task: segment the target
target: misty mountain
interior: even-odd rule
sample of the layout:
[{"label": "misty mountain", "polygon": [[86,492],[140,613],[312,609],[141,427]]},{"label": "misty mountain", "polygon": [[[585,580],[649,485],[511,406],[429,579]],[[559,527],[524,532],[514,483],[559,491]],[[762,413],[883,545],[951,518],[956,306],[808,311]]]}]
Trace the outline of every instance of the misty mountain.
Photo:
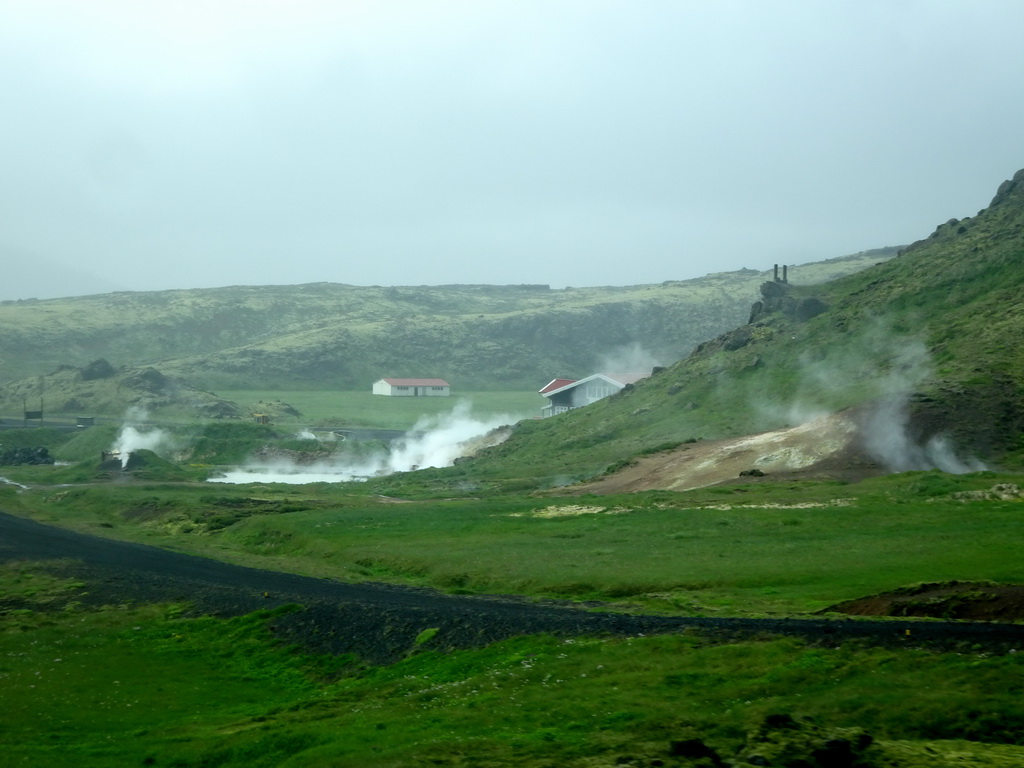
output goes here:
[{"label": "misty mountain", "polygon": [[[0,382],[41,376],[69,367],[82,368],[101,358],[117,369],[149,366],[197,387],[262,389],[303,387],[361,391],[381,376],[446,378],[456,390],[538,389],[555,376],[581,377],[602,369],[649,368],[669,364],[687,355],[697,344],[744,321],[758,287],[772,272],[746,269],[695,279],[640,286],[551,289],[543,285],[356,286],[328,283],[287,286],[237,286],[213,289],[112,293],[59,299],[0,302]],[[792,276],[804,283],[816,283],[859,270],[892,256],[896,249],[883,249],[791,268]]]},{"label": "misty mountain", "polygon": [[79,296],[110,292],[124,287],[101,277],[87,267],[81,268],[68,265],[34,251],[8,246],[0,246],[0,262],[3,266],[0,296],[45,298],[65,296]]}]

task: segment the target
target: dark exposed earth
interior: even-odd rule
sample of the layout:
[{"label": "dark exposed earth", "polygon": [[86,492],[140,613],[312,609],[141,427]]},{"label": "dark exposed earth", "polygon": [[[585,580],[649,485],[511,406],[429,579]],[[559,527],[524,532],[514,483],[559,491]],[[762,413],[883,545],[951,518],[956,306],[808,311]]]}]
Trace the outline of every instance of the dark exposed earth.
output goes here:
[{"label": "dark exposed earth", "polygon": [[831,607],[829,611],[862,616],[889,616],[926,617],[978,621],[1019,621],[1024,619],[1024,586],[981,582],[952,582],[920,584],[876,595],[843,602]]},{"label": "dark exposed earth", "polygon": [[[887,644],[940,646],[979,645],[1007,650],[1024,647],[1024,625],[983,621],[858,620],[838,618],[780,619],[645,616],[587,610],[566,604],[532,602],[510,596],[469,597],[447,595],[430,590],[369,583],[353,584],[243,567],[154,547],[87,535],[0,513],[0,563],[27,561],[52,574],[76,579],[85,585],[68,599],[85,606],[124,605],[163,602],[188,603],[194,613],[228,617],[286,605],[298,605],[301,609],[275,616],[271,628],[283,640],[320,653],[352,653],[371,663],[387,663],[407,655],[424,629],[438,630],[425,647],[443,650],[479,646],[517,635],[547,633],[565,636],[597,635],[626,636],[674,632],[696,632],[713,639],[763,635],[793,635],[833,645],[854,639]],[[0,603],[0,613],[21,606],[10,599]],[[1001,618],[1017,618],[1020,614],[1007,614],[1000,603]],[[1013,592],[1019,611],[1022,590]],[[835,610],[868,611],[839,606]],[[874,614],[886,613],[875,606]]]}]

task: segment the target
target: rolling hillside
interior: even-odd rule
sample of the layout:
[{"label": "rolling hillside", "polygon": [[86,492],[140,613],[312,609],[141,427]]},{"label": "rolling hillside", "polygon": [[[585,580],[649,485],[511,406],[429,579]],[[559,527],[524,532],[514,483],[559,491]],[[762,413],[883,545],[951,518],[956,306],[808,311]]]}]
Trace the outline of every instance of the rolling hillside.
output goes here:
[{"label": "rolling hillside", "polygon": [[[697,345],[690,356],[604,400],[552,418],[521,421],[506,441],[446,468],[401,471],[355,484],[323,480],[298,488],[271,480],[212,486],[198,481],[210,466],[245,462],[255,446],[276,440],[275,457],[328,458],[318,440],[276,438],[268,426],[240,422],[189,424],[178,431],[191,445],[172,462],[142,448],[126,451],[127,465],[95,463],[114,435],[113,423],[53,436],[72,466],[15,466],[3,491],[6,560],[0,579],[7,615],[5,684],[20,705],[4,709],[5,747],[25,764],[168,765],[608,765],[993,766],[1021,766],[1020,487],[1014,474],[909,472],[848,484],[862,473],[924,469],[1020,468],[1024,461],[1024,355],[1019,350],[1024,284],[1024,176],[1021,170],[977,216],[947,222],[897,256],[828,283],[782,282],[757,273],[760,298],[731,329]],[[42,382],[92,397],[169,399],[217,410],[222,403],[164,370],[264,374],[288,363],[316,365],[315,351],[325,338],[296,314],[249,308],[253,317],[226,332],[234,345],[154,362],[65,364]],[[510,323],[491,343],[545,348],[508,331],[552,320],[539,288],[524,288],[522,301],[477,317],[479,329]],[[374,337],[381,343],[414,338],[455,347],[484,330],[446,341],[441,330],[472,321],[438,305],[407,332]],[[592,304],[565,304],[554,319],[611,317],[605,297],[668,296],[670,286],[594,290]],[[822,451],[849,435],[848,462],[816,476],[786,471],[796,453]],[[139,338],[128,324],[119,335],[151,353],[161,313],[147,314],[138,295]],[[14,430],[8,448],[35,446],[47,430]],[[277,289],[223,289],[258,305]],[[768,454],[775,463],[765,478],[742,472]],[[567,347],[601,339],[582,321]],[[680,483],[679,468],[689,463],[705,474],[698,484]],[[88,330],[98,340],[116,337],[109,317]],[[29,392],[40,376],[7,383],[5,393]],[[265,336],[239,347],[266,311]],[[245,361],[260,348],[277,356],[266,366]],[[512,289],[457,288],[480,299]],[[256,567],[253,571],[213,564],[190,554]],[[53,355],[78,353],[55,335]],[[75,302],[48,307],[54,321]],[[572,624],[539,621],[556,613]]]},{"label": "rolling hillside", "polygon": [[794,426],[828,413],[850,408],[860,430],[860,448],[884,468],[901,470],[948,464],[974,468],[986,463],[1010,467],[1019,465],[1024,451],[1024,356],[1019,343],[1024,327],[1024,170],[1002,184],[990,206],[973,217],[948,221],[892,259],[818,287],[767,282],[752,321],[697,347],[691,356],[613,397],[543,422],[522,423],[507,442],[486,452],[473,464],[476,475],[558,486],[623,466],[640,456],[673,448],[683,450],[697,440],[729,437]]},{"label": "rolling hillside", "polygon": [[[0,303],[0,382],[45,375],[63,367],[83,368],[102,358],[115,368],[147,366],[205,389],[308,388],[363,390],[380,375],[446,377],[456,389],[537,389],[555,376],[586,376],[622,353],[641,358],[640,364],[668,364],[689,353],[696,344],[744,321],[758,286],[771,273],[749,269],[691,280],[641,286],[551,289],[542,285],[502,286],[470,285],[399,287],[360,287],[330,283],[108,294],[62,299]],[[801,283],[816,283],[856,271],[893,255],[895,249],[881,249],[795,268]]]}]

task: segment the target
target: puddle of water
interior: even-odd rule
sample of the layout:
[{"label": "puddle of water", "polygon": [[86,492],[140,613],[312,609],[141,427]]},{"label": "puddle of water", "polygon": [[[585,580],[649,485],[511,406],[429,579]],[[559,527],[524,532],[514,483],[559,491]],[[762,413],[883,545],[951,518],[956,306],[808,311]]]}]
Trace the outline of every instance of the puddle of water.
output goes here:
[{"label": "puddle of water", "polygon": [[333,470],[329,469],[312,470],[308,469],[295,469],[255,468],[245,469],[240,468],[227,471],[216,477],[209,478],[207,482],[231,484],[266,483],[304,484],[328,482],[332,483],[354,481],[364,481],[368,477],[364,475],[359,475],[340,469]]}]

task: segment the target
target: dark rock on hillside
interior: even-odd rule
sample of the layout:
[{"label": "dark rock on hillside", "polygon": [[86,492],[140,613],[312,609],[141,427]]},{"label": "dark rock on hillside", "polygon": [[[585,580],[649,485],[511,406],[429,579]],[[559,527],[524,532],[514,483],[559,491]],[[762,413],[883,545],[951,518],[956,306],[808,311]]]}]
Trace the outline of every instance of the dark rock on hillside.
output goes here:
[{"label": "dark rock on hillside", "polygon": [[44,447],[21,447],[0,451],[0,465],[6,466],[25,465],[50,465],[54,463],[54,459],[50,456],[48,448]]},{"label": "dark rock on hillside", "polygon": [[728,351],[735,351],[742,348],[750,343],[753,337],[752,329],[748,326],[744,326],[723,336],[723,348]]},{"label": "dark rock on hillside", "polygon": [[993,207],[1002,203],[1008,199],[1013,191],[1019,187],[1024,180],[1024,168],[1016,172],[1011,180],[1004,181],[998,188],[996,194],[990,203],[989,207]]},{"label": "dark rock on hillside", "polygon": [[806,297],[797,300],[794,310],[794,317],[799,321],[803,322],[811,319],[823,313],[827,310],[827,306],[824,301],[816,297]]},{"label": "dark rock on hillside", "polygon": [[124,385],[147,392],[154,393],[162,392],[169,386],[169,381],[167,377],[155,368],[147,367],[127,373],[124,379]]},{"label": "dark rock on hillside", "polygon": [[116,371],[114,368],[106,359],[100,358],[88,364],[81,369],[81,376],[84,381],[89,381],[109,378],[115,375]]},{"label": "dark rock on hillside", "polygon": [[777,280],[764,282],[760,287],[761,300],[756,302],[752,306],[748,321],[748,326],[774,313],[780,313],[792,319],[803,322],[819,315],[826,311],[828,307],[820,298],[813,296],[802,296],[794,295],[795,291],[789,283]]},{"label": "dark rock on hillside", "polygon": [[[740,327],[709,341],[699,344],[694,350],[691,357],[695,358],[716,353],[722,351],[736,351],[742,349],[753,341],[754,335],[751,325]],[[675,394],[681,388],[673,386],[669,388],[668,393]]]}]

